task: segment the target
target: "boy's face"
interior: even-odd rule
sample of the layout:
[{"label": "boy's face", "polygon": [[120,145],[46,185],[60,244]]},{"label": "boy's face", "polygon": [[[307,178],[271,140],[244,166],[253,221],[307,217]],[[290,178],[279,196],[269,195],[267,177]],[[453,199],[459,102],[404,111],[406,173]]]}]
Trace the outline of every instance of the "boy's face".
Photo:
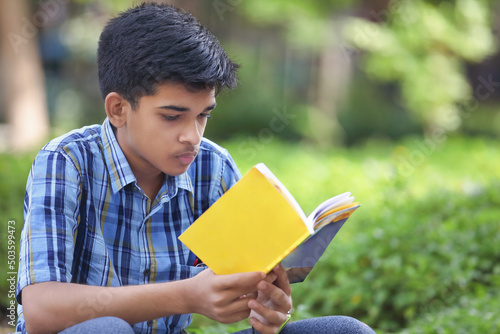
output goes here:
[{"label": "boy's face", "polygon": [[139,101],[136,110],[129,110],[125,116],[125,124],[117,129],[117,139],[136,177],[140,174],[144,175],[162,172],[169,175],[178,175],[184,173],[196,157],[210,112],[216,105],[214,90],[210,89],[195,92],[189,91],[181,84],[166,83],[159,86],[155,95],[142,97]]}]

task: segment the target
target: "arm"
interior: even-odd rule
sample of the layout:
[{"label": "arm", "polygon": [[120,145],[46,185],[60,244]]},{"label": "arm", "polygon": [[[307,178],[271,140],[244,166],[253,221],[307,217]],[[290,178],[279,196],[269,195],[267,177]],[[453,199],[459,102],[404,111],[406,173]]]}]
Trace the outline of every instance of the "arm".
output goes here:
[{"label": "arm", "polygon": [[27,331],[31,333],[47,333],[58,332],[68,327],[92,318],[107,316],[116,316],[132,324],[175,314],[192,313],[200,313],[214,320],[224,323],[230,323],[242,320],[249,316],[250,310],[247,304],[250,297],[244,298],[239,296],[255,293],[257,283],[266,276],[258,272],[229,275],[216,275],[208,269],[192,278],[174,282],[118,287],[102,287],[83,285],[71,283],[47,282],[26,286],[22,292],[22,299]]},{"label": "arm", "polygon": [[[259,333],[266,334],[272,334],[276,333],[287,318],[287,313],[292,309],[291,287],[286,272],[282,266],[278,264],[266,278],[257,284],[258,291],[258,295],[256,299],[252,299],[248,301],[248,305],[252,310],[250,317],[250,323]],[[271,282],[267,278],[273,275]]]}]

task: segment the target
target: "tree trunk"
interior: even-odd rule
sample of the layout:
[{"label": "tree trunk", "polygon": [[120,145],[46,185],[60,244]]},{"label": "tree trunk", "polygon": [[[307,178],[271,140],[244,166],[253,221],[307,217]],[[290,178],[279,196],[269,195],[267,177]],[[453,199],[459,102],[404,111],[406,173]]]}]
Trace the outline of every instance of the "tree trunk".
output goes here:
[{"label": "tree trunk", "polygon": [[[316,142],[321,146],[327,148],[334,144],[340,144],[344,138],[344,131],[338,120],[337,109],[339,104],[346,95],[351,69],[351,60],[347,59],[344,53],[338,44],[330,41],[326,43],[318,56],[317,70],[313,74],[316,85],[311,85],[310,98],[310,103],[313,107],[309,111],[309,119],[311,127],[311,133]],[[333,17],[328,27],[333,35],[342,28],[335,25]]]},{"label": "tree trunk", "polygon": [[43,24],[40,20],[41,15],[35,16],[30,15],[28,8],[28,2],[24,0],[1,0],[0,5],[0,57],[2,68],[0,75],[5,88],[6,116],[9,125],[8,142],[8,148],[14,152],[30,150],[41,144],[41,141],[47,138],[49,130],[49,121],[45,91],[43,71],[37,45],[38,25]]}]

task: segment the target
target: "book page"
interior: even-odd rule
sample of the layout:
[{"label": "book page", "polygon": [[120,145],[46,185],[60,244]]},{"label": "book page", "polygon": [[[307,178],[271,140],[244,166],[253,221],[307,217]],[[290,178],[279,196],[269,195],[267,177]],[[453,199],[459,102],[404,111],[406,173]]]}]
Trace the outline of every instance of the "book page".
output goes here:
[{"label": "book page", "polygon": [[318,217],[314,222],[314,230],[316,231],[328,224],[344,219],[348,218],[356,209],[360,207],[360,204],[357,202],[345,205],[344,205],[328,211]]},{"label": "book page", "polygon": [[352,209],[346,211],[352,211],[360,206],[356,203],[353,204],[354,198],[349,191],[347,192],[328,199],[319,205],[307,218],[307,224],[309,224],[313,230],[317,230],[318,228],[323,226],[334,220],[336,215],[337,216],[342,213],[334,214],[339,211],[344,211],[344,209]]},{"label": "book page", "polygon": [[308,216],[308,220],[315,221],[317,217],[324,213],[324,212],[332,209],[338,207],[348,204],[353,203],[354,199],[350,192],[347,192],[333,197],[328,199],[322,203]]}]

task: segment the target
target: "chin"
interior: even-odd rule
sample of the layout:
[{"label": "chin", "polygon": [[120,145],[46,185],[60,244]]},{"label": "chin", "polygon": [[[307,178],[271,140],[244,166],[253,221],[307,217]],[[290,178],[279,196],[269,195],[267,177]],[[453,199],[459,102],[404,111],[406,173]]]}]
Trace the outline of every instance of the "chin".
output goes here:
[{"label": "chin", "polygon": [[176,176],[180,175],[184,173],[189,169],[190,165],[186,166],[180,167],[177,168],[164,171],[165,174],[172,176]]}]

